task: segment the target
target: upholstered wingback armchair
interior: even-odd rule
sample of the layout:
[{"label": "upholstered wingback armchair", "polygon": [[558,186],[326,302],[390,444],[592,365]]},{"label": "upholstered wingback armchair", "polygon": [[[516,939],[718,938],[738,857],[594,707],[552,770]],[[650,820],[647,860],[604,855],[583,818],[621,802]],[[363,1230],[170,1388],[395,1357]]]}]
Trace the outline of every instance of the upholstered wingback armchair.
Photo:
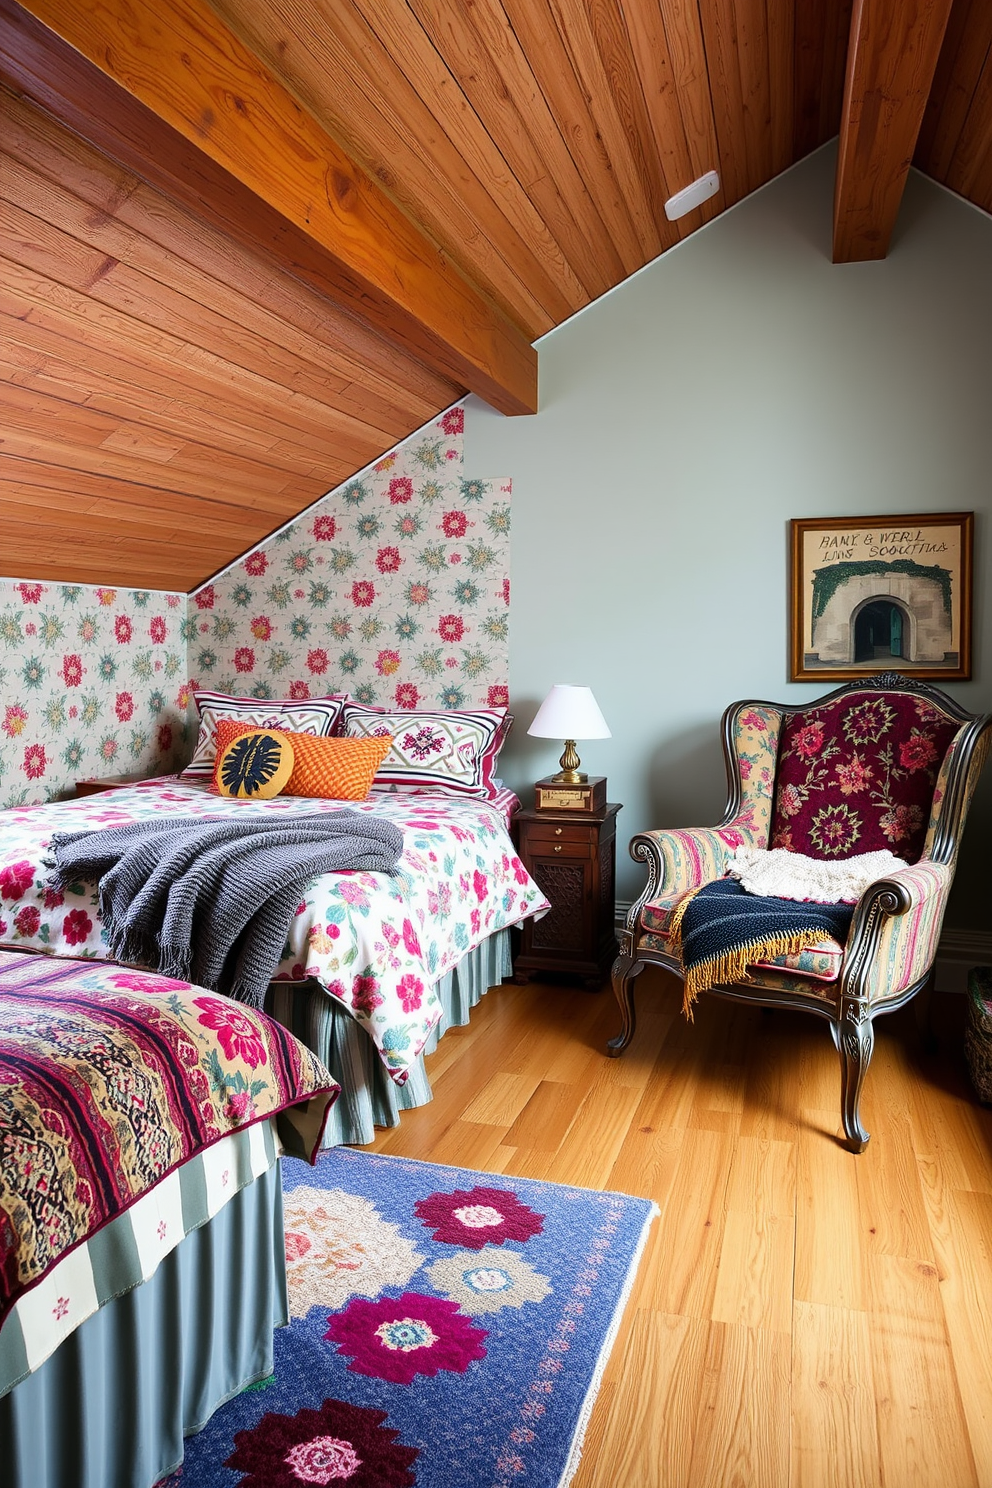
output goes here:
[{"label": "upholstered wingback armchair", "polygon": [[682,974],[668,931],[673,910],[690,892],[724,875],[728,857],[737,846],[782,848],[832,861],[885,847],[910,865],[872,883],[857,903],[845,943],[815,935],[806,946],[749,968],[745,981],[709,989],[733,999],[808,1011],[826,1019],[841,1061],[843,1126],[850,1151],[862,1152],[870,1139],[859,1118],[860,1093],[873,1050],[873,1018],[901,1007],[925,985],[931,973],[968,805],[992,740],[992,715],[971,716],[940,690],[891,672],[840,687],[806,707],[745,700],[728,707],[721,724],[730,798],[722,821],[715,828],[647,831],[631,839],[630,855],[648,867],[648,883],[627,916],[612,981],[623,1019],[620,1034],[607,1045],[610,1055],[620,1055],[635,1029],[634,980],[649,963]]}]

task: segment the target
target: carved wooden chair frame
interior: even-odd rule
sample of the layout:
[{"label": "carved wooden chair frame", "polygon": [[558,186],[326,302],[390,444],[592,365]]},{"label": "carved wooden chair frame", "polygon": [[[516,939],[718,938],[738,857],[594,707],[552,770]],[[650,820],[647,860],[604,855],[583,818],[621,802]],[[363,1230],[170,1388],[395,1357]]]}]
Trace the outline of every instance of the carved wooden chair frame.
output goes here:
[{"label": "carved wooden chair frame", "polygon": [[[840,1057],[842,1116],[847,1148],[856,1154],[862,1152],[870,1139],[860,1120],[860,1095],[874,1047],[873,1018],[905,1006],[932,977],[933,955],[911,982],[890,996],[870,997],[869,978],[888,919],[905,915],[917,902],[899,873],[872,883],[855,908],[834,997],[795,987],[802,973],[795,974],[789,987],[750,981],[708,989],[715,994],[733,1000],[806,1011],[826,1019]],[[932,816],[923,861],[949,869],[943,895],[945,905],[969,801],[992,742],[992,715],[971,715],[938,689],[898,673],[885,672],[851,682],[812,702],[790,705],[748,699],[731,705],[722,716],[721,735],[729,788],[727,807],[715,830],[729,826],[742,811],[743,793],[733,726],[743,708],[771,708],[786,717],[828,703],[844,694],[870,689],[908,693],[928,700],[963,727],[948,750],[950,758],[942,797]],[[648,867],[648,883],[627,914],[611,976],[622,1017],[621,1032],[607,1044],[608,1054],[619,1057],[635,1032],[634,981],[647,965],[655,964],[681,977],[681,964],[675,956],[642,942],[641,909],[665,891],[665,863],[653,833],[640,833],[631,838],[630,856]]]}]

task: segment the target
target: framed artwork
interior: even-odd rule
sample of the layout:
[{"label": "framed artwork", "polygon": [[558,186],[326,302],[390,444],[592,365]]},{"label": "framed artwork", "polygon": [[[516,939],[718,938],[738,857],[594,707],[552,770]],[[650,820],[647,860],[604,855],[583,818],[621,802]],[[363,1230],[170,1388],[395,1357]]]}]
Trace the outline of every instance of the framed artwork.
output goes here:
[{"label": "framed artwork", "polygon": [[790,617],[790,680],[846,680],[881,671],[896,671],[923,678],[965,679],[971,676],[971,638],[973,513],[937,513],[928,515],[807,519],[791,520]]}]

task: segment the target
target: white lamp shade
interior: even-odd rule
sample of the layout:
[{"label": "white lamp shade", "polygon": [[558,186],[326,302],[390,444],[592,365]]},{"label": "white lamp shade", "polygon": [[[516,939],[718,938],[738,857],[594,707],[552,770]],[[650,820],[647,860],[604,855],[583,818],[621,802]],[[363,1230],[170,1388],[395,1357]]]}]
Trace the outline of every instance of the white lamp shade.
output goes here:
[{"label": "white lamp shade", "polygon": [[589,687],[556,683],[544,700],[527,732],[535,737],[568,740],[611,738],[611,732]]}]

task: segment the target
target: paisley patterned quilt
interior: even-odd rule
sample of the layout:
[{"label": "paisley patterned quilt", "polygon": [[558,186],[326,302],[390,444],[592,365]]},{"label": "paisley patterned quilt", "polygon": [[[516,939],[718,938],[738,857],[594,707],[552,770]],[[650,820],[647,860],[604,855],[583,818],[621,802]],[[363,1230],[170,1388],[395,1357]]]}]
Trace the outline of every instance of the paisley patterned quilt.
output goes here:
[{"label": "paisley patterned quilt", "polygon": [[279,796],[269,801],[240,801],[218,797],[205,783],[168,779],[70,801],[7,810],[0,815],[0,944],[61,956],[107,958],[95,884],[74,884],[64,893],[50,889],[44,859],[51,834],[170,815],[224,817],[274,812],[304,814],[325,810],[367,811],[393,822],[404,832],[404,850],[395,876],[347,871],[322,876],[309,885],[299,909],[273,979],[295,981],[313,978],[368,1030],[394,1082],[402,1084],[442,1013],[435,985],[463,956],[491,934],[548,908],[547,900],[522,865],[512,845],[499,804],[435,795],[379,795],[361,803]]},{"label": "paisley patterned quilt", "polygon": [[282,1129],[298,1153],[313,1156],[338,1087],[314,1055],[272,1019],[220,996],[148,973],[0,951],[0,1323],[20,1296],[42,1279],[61,1258],[91,1237],[181,1165],[234,1132],[283,1112],[289,1124]]}]

